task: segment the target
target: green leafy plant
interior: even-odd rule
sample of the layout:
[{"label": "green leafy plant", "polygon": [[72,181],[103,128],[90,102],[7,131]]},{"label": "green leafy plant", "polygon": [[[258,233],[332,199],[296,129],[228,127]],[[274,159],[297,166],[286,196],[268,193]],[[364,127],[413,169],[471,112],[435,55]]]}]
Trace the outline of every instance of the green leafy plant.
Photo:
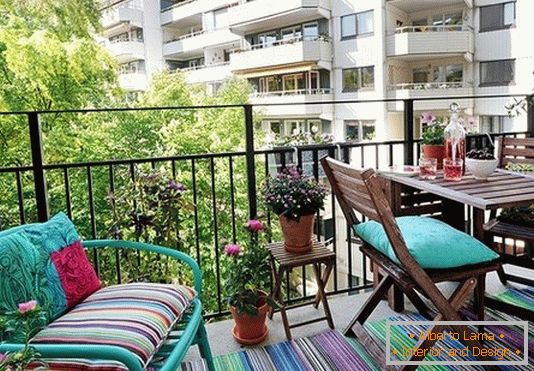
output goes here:
[{"label": "green leafy plant", "polygon": [[443,145],[444,139],[445,121],[446,121],[444,117],[438,117],[433,115],[432,113],[426,112],[421,115],[420,121],[422,125],[425,125],[422,135],[422,143],[425,145]]},{"label": "green leafy plant", "polygon": [[257,315],[259,307],[266,303],[272,307],[278,307],[278,304],[269,296],[265,294],[264,290],[268,287],[270,274],[269,258],[268,251],[265,247],[264,226],[259,220],[251,220],[246,223],[245,227],[249,234],[249,239],[244,245],[228,244],[224,247],[224,251],[229,269],[228,268],[227,291],[229,294],[226,299],[229,305],[235,307],[238,313],[245,313],[253,316]]},{"label": "green leafy plant", "polygon": [[35,334],[41,330],[46,323],[47,317],[47,312],[42,309],[35,300],[18,304],[18,309],[5,314],[0,321],[2,336],[13,342],[25,344],[21,350],[4,354],[0,354],[0,371],[18,371],[26,370],[30,364],[33,366],[42,366],[46,367],[45,363],[39,360],[40,355],[34,348],[29,345],[30,340]]},{"label": "green leafy plant", "polygon": [[324,208],[324,200],[326,196],[326,189],[312,178],[305,176],[299,168],[291,167],[284,170],[274,178],[268,180],[265,184],[263,191],[265,201],[268,207],[278,215],[283,215],[291,219],[298,219],[302,216],[311,215]]}]

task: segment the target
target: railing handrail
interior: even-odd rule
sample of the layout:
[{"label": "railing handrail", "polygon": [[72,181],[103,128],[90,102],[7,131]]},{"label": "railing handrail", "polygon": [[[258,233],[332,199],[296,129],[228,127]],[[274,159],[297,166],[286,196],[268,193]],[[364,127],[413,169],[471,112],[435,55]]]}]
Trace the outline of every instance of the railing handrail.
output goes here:
[{"label": "railing handrail", "polygon": [[130,42],[144,42],[144,39],[140,37],[135,37],[137,38],[130,38],[126,40],[119,39],[115,39],[111,41],[108,41],[109,45],[114,44]]},{"label": "railing handrail", "polygon": [[[188,34],[179,36],[180,37],[173,38],[164,42],[164,44],[168,44],[174,42],[179,41],[197,36],[207,33],[209,31],[205,30],[200,30]],[[216,30],[210,30],[209,32],[214,31]]]},{"label": "railing handrail", "polygon": [[280,91],[258,92],[252,93],[251,97],[256,98],[268,97],[277,96],[287,96],[310,95],[314,95],[331,94],[331,88],[317,88],[313,89],[309,88],[307,89],[286,90]]},{"label": "railing handrail", "polygon": [[394,33],[397,34],[407,33],[442,32],[465,31],[464,25],[466,24],[462,23],[463,24],[451,25],[428,25],[406,26],[398,27],[394,29]]},{"label": "railing handrail", "polygon": [[204,64],[190,67],[182,68],[177,69],[177,71],[187,72],[189,71],[193,71],[197,70],[210,68],[215,67],[225,66],[230,64],[230,62],[229,61],[226,61],[222,62],[215,63],[209,64]]},{"label": "railing handrail", "polygon": [[470,84],[467,82],[461,81],[463,82],[437,82],[415,83],[400,83],[389,85],[389,90],[405,90],[403,89],[412,90],[419,90],[436,89],[440,89],[461,88],[468,87]]},{"label": "railing handrail", "polygon": [[243,52],[269,48],[284,45],[292,44],[301,42],[312,41],[310,42],[316,41],[331,42],[331,37],[323,35],[313,36],[306,36],[302,35],[295,37],[289,38],[276,40],[271,43],[261,43],[249,45],[233,50],[232,53],[239,53]]},{"label": "railing handrail", "polygon": [[[0,116],[5,115],[25,115],[33,113],[44,114],[75,113],[119,112],[132,111],[154,111],[177,110],[213,109],[234,108],[242,108],[250,104],[220,104],[218,105],[201,105],[179,106],[141,107],[126,107],[104,108],[69,109],[61,110],[44,110],[22,111],[0,111]],[[259,103],[255,103],[253,106],[265,107],[266,106],[283,106],[316,105],[356,104],[373,103],[387,103],[402,102],[406,99],[392,98],[379,98],[377,99],[358,99],[336,100],[316,102],[312,101],[308,102]],[[516,94],[498,94],[476,95],[446,96],[437,96],[409,98],[414,101],[424,101],[457,100],[488,99],[511,98],[522,98],[532,96],[532,93]]]}]

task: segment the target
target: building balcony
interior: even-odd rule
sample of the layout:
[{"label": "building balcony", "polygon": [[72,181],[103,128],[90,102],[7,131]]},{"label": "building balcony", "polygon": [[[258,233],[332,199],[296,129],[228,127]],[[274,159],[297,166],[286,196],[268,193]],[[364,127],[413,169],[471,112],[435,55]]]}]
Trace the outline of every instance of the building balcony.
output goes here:
[{"label": "building balcony", "polygon": [[200,52],[205,48],[219,45],[230,44],[239,41],[239,37],[227,29],[218,29],[220,30],[206,31],[200,31],[178,37],[178,38],[167,41],[163,46],[163,55],[166,57],[180,57],[184,54],[191,53]]},{"label": "building balcony", "polygon": [[[432,1],[422,0],[387,0],[387,5],[392,5],[404,12],[408,13],[412,13],[430,10],[436,7],[436,3]],[[439,7],[465,6],[469,9],[473,9],[473,0],[440,0]]]},{"label": "building balcony", "polygon": [[[472,84],[463,82],[433,82],[429,83],[402,83],[388,86],[388,98],[400,100],[393,103],[388,103],[388,111],[404,111],[404,106],[402,100],[409,99],[416,99],[434,97],[465,96],[472,95],[474,90]],[[442,100],[436,100],[416,101],[413,107],[417,110],[449,110],[450,101],[447,99]],[[457,100],[462,108],[473,107],[474,103],[473,99],[468,99],[464,100]]]},{"label": "building balcony", "polygon": [[148,87],[147,77],[146,73],[142,72],[136,73],[127,73],[119,75],[119,83],[122,88],[128,91],[145,91]]},{"label": "building balcony", "polygon": [[104,29],[108,32],[124,23],[132,25],[132,26],[141,27],[143,26],[143,10],[136,6],[129,3],[125,3],[118,6],[112,7],[107,9],[102,12],[101,23]]},{"label": "building balcony", "polygon": [[241,0],[239,5],[230,9],[229,19],[230,19],[230,27],[234,32],[242,35],[250,32],[266,30],[282,26],[314,20],[320,18],[330,18],[331,5],[329,0],[289,0],[279,1],[265,0],[245,1]]},{"label": "building balcony", "polygon": [[133,41],[119,41],[107,44],[107,48],[112,55],[116,58],[119,63],[123,63],[128,62],[134,60],[145,59],[145,53],[144,42],[139,40],[140,41],[131,40]]},{"label": "building balcony", "polygon": [[214,9],[218,9],[235,3],[235,1],[229,0],[186,0],[162,9],[161,14],[161,24],[166,25],[181,21],[187,18],[207,12]]},{"label": "building balcony", "polygon": [[[334,98],[331,89],[323,88],[319,89],[305,89],[286,91],[262,92],[256,92],[252,94],[250,100],[252,105],[257,105],[258,111],[269,118],[281,117],[285,118],[296,117],[308,117],[319,118],[327,120],[332,120],[332,105],[327,103],[323,104],[318,104],[321,102],[331,102]],[[286,106],[288,103],[293,105]]]},{"label": "building balcony", "polygon": [[220,63],[208,65],[204,65],[182,69],[180,71],[185,73],[187,83],[192,84],[212,82],[217,81],[221,81],[230,78],[232,75],[230,66],[229,62]]},{"label": "building balcony", "polygon": [[403,27],[396,29],[394,34],[387,36],[386,47],[387,56],[390,57],[408,60],[414,60],[434,54],[440,57],[454,56],[463,55],[471,63],[474,52],[474,40],[473,31],[462,27],[454,24],[454,26],[413,26]]},{"label": "building balcony", "polygon": [[330,70],[332,66],[332,47],[329,39],[322,37],[310,39],[297,38],[290,40],[280,40],[267,47],[253,46],[246,50],[233,53],[230,58],[233,73],[245,73],[252,72],[257,69],[271,69],[276,74],[276,68],[283,66],[305,64],[314,64],[321,68]]}]

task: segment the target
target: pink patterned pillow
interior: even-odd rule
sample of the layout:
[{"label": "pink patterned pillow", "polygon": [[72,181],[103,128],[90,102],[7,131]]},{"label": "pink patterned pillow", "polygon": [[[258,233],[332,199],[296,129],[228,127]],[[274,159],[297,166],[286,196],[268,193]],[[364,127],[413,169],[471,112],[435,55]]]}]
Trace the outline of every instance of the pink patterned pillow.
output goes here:
[{"label": "pink patterned pillow", "polygon": [[62,249],[51,254],[51,259],[56,269],[66,297],[67,306],[70,309],[101,288],[101,283],[95,271],[89,261],[83,248],[80,239],[72,244]]}]

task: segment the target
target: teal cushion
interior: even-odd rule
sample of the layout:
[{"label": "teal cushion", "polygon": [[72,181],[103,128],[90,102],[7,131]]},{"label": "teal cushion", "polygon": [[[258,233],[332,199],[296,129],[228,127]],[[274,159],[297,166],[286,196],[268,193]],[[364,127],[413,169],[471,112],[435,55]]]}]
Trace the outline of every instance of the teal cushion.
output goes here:
[{"label": "teal cushion", "polygon": [[41,249],[50,254],[74,243],[81,239],[74,225],[65,213],[60,212],[46,222],[42,223],[29,224],[22,227],[32,242]]},{"label": "teal cushion", "polygon": [[[478,240],[438,220],[432,218],[413,216],[396,218],[397,222],[411,256],[425,269],[440,269],[451,268],[488,262],[496,259],[500,256]],[[400,265],[382,225],[374,221],[370,221],[353,226],[356,234],[369,244],[395,262]]]},{"label": "teal cushion", "polygon": [[49,320],[53,319],[66,310],[66,299],[57,273],[54,266],[50,260],[48,254],[44,253],[34,245],[28,235],[23,231],[19,231],[0,236],[0,316],[6,312],[16,310],[19,303],[35,300],[47,311]]}]

